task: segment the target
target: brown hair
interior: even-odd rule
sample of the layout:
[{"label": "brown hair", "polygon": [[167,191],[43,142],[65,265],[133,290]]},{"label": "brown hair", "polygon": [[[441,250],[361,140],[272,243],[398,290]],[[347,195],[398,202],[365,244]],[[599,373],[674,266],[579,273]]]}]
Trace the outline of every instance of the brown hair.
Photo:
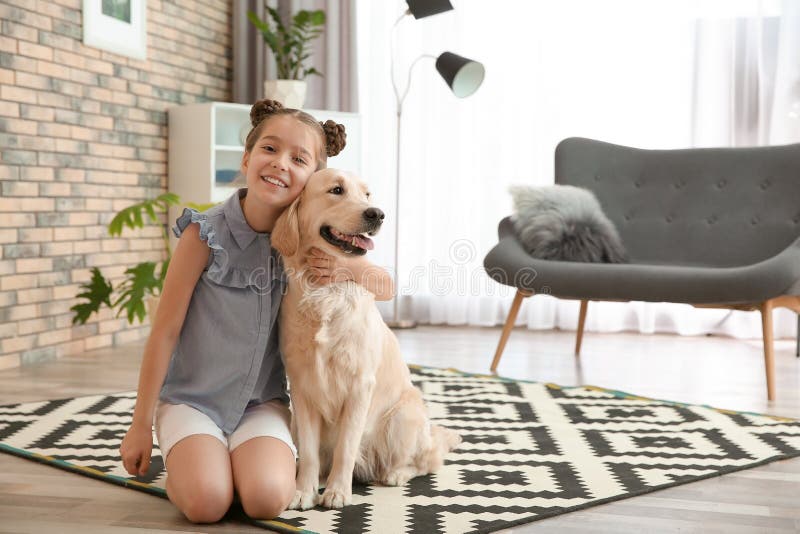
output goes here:
[{"label": "brown hair", "polygon": [[280,102],[268,99],[256,101],[251,109],[250,116],[252,128],[245,141],[245,151],[251,152],[263,129],[271,118],[285,115],[293,117],[313,130],[320,140],[320,150],[317,156],[318,163],[317,170],[325,168],[327,163],[327,157],[336,155],[346,146],[346,134],[344,125],[338,124],[331,119],[324,122],[318,122],[309,114],[301,110],[289,108],[284,108]]}]

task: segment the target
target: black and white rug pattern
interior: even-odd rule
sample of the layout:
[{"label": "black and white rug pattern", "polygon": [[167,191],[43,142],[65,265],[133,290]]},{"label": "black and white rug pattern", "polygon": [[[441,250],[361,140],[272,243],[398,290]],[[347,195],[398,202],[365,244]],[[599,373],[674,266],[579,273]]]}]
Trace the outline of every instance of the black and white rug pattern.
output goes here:
[{"label": "black and white rug pattern", "polygon": [[[337,511],[318,508],[304,512],[286,511],[278,520],[253,522],[276,531],[329,533],[448,533],[491,532],[590,506],[800,455],[800,421],[648,399],[592,387],[565,387],[466,374],[451,370],[412,367],[412,379],[423,391],[433,421],[460,431],[465,442],[447,457],[446,465],[435,475],[415,478],[403,487],[355,486],[353,505]],[[0,450],[51,464],[97,478],[164,496],[165,470],[158,450],[154,450],[150,472],[143,478],[130,478],[123,470],[116,451],[128,427],[136,394],[126,393],[0,406]]]}]

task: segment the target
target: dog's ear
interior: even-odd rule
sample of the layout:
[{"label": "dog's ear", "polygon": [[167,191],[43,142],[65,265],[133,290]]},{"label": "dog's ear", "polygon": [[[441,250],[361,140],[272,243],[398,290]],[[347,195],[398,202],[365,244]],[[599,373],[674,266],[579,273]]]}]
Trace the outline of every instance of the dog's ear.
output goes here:
[{"label": "dog's ear", "polygon": [[287,258],[293,256],[298,252],[300,237],[298,214],[297,212],[300,201],[300,196],[299,196],[279,217],[276,222],[271,235],[271,245],[283,256]]}]

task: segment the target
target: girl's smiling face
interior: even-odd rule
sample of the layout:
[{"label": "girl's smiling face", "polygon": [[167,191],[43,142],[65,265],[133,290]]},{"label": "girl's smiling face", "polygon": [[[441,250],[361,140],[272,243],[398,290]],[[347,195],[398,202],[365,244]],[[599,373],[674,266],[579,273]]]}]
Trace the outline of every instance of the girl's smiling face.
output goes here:
[{"label": "girl's smiling face", "polygon": [[276,116],[268,120],[250,152],[245,152],[242,162],[241,171],[246,178],[248,190],[248,196],[253,195],[263,204],[281,208],[288,206],[302,191],[310,175],[316,171],[318,164],[319,138],[311,128],[291,116]]}]

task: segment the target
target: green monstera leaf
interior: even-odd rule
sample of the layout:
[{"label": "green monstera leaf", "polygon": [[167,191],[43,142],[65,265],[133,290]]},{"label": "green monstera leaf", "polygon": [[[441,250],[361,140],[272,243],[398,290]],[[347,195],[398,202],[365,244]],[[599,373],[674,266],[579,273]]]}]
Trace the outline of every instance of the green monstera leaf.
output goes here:
[{"label": "green monstera leaf", "polygon": [[124,271],[127,277],[119,289],[119,296],[113,304],[115,308],[119,307],[118,316],[125,312],[129,323],[133,323],[135,318],[140,322],[144,321],[146,314],[145,297],[159,295],[163,284],[163,280],[166,273],[166,262],[162,262],[160,272],[156,275],[156,269],[159,264],[155,262],[143,262]]},{"label": "green monstera leaf", "polygon": [[92,277],[90,281],[80,286],[84,291],[78,294],[77,298],[86,300],[86,302],[81,302],[71,307],[70,310],[75,312],[72,323],[85,324],[91,314],[97,312],[103,304],[111,308],[111,295],[113,291],[113,286],[102,274],[97,267],[92,269]]},{"label": "green monstera leaf", "polygon": [[147,215],[151,223],[159,223],[157,212],[166,213],[171,205],[176,205],[180,204],[180,197],[173,193],[164,193],[153,199],[146,200],[123,209],[119,211],[108,225],[108,231],[110,236],[120,236],[124,227],[131,229],[139,229],[144,227],[144,216]]}]

